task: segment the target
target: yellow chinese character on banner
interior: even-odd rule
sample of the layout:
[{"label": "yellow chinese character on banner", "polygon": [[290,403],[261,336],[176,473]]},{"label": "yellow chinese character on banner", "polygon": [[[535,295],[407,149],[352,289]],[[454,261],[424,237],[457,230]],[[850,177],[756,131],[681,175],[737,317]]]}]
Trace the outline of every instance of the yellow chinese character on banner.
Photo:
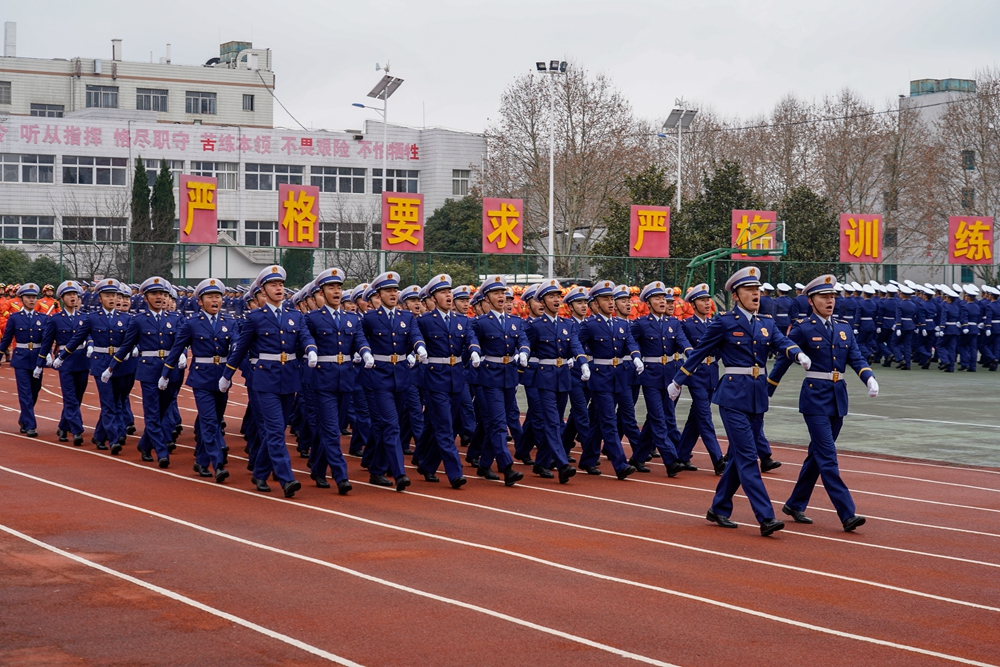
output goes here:
[{"label": "yellow chinese character on banner", "polygon": [[637,229],[637,240],[634,249],[637,251],[641,250],[643,244],[645,232],[659,232],[666,233],[666,211],[652,210],[639,210],[636,214],[639,221],[639,225]]},{"label": "yellow chinese character on banner", "polygon": [[314,239],[315,227],[317,216],[312,212],[316,197],[309,196],[304,190],[299,190],[297,200],[295,191],[289,191],[287,199],[283,203],[285,210],[282,225],[287,231],[288,242],[312,243]]},{"label": "yellow chinese character on banner", "polygon": [[850,255],[856,258],[867,257],[877,259],[879,255],[879,219],[866,220],[862,218],[848,218],[848,224],[850,228],[844,230],[849,242],[848,251]]},{"label": "yellow chinese character on banner", "polygon": [[496,244],[497,249],[505,249],[508,237],[514,245],[520,243],[520,238],[515,232],[516,227],[519,223],[520,214],[512,204],[506,202],[501,204],[499,210],[488,210],[487,215],[494,230],[487,237],[488,242]]},{"label": "yellow chinese character on banner", "polygon": [[738,233],[736,246],[745,249],[772,249],[774,240],[768,232],[768,226],[774,222],[767,220],[758,214],[755,214],[752,221],[747,220],[749,216],[745,215],[741,216],[741,220],[737,224]]},{"label": "yellow chinese character on banner", "polygon": [[187,195],[188,199],[186,223],[184,229],[184,233],[190,235],[193,227],[195,210],[216,210],[215,197],[216,184],[207,182],[187,181],[186,185],[188,190]]},{"label": "yellow chinese character on banner", "polygon": [[406,242],[416,245],[420,243],[412,234],[421,230],[421,226],[418,220],[420,204],[418,199],[399,197],[389,197],[385,200],[389,206],[388,217],[389,221],[386,227],[392,232],[392,236],[387,240],[390,245],[395,245]]},{"label": "yellow chinese character on banner", "polygon": [[961,221],[955,233],[955,242],[954,257],[964,257],[970,260],[979,261],[992,258],[992,238],[987,238],[984,233],[990,230],[989,226],[976,219],[974,223],[967,225],[965,221]]}]

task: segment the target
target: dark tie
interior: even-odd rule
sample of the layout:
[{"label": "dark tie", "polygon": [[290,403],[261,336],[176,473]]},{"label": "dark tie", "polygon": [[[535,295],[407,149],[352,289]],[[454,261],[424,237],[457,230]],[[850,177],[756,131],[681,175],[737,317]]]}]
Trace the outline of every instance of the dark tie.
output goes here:
[{"label": "dark tie", "polygon": [[449,317],[448,313],[443,315],[444,323],[447,331],[449,328]]},{"label": "dark tie", "polygon": [[498,319],[500,323],[501,329],[503,329],[505,324],[504,314],[498,314]]},{"label": "dark tie", "polygon": [[213,327],[213,331],[217,333],[218,331],[218,316],[216,315],[211,317],[212,327]]},{"label": "dark tie", "polygon": [[335,328],[338,332],[340,329],[340,314],[339,310],[333,312],[334,318]]},{"label": "dark tie", "polygon": [[831,320],[827,320],[825,324],[827,336],[832,342],[833,331],[832,330]]}]

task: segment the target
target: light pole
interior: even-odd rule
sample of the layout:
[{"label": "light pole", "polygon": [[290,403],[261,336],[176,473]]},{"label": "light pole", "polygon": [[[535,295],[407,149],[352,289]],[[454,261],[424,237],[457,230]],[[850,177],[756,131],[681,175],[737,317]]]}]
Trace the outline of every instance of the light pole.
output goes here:
[{"label": "light pole", "polygon": [[[698,110],[688,109],[685,101],[681,98],[675,101],[675,106],[662,126],[664,130],[676,130],[677,150],[677,200],[676,209],[678,213],[681,209],[681,179],[682,157],[682,131],[688,129]],[[665,133],[658,133],[659,137],[664,138],[669,136]]]},{"label": "light pole", "polygon": [[[387,155],[388,151],[387,142],[387,100],[403,82],[403,80],[389,75],[390,64],[387,62],[384,68],[376,62],[376,71],[384,70],[385,74],[380,82],[368,93],[368,97],[383,100],[383,108],[379,109],[360,103],[353,103],[352,106],[374,110],[382,114],[383,120],[382,164],[382,191],[387,192],[386,185],[388,181],[387,166]],[[379,250],[379,273],[385,272],[385,253]]]},{"label": "light pole", "polygon": [[[554,112],[554,85],[550,79],[550,104],[549,179],[549,206],[548,229],[548,278],[554,278],[554,129],[555,125]],[[566,61],[551,60],[546,68],[546,62],[536,61],[536,68],[539,73],[552,75],[557,74],[565,74],[568,66]]]}]

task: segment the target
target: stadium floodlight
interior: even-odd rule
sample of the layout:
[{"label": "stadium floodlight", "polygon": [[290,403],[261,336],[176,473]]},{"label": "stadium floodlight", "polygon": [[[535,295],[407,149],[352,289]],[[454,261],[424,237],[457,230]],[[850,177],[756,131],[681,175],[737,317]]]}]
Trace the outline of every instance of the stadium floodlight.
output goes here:
[{"label": "stadium floodlight", "polygon": [[[550,112],[549,116],[550,138],[549,191],[548,247],[548,278],[554,278],[554,141],[554,129],[555,122],[554,101],[555,97],[554,82],[550,81]],[[536,61],[536,68],[539,73],[552,75],[561,74],[566,75],[568,62],[559,60],[550,60],[547,69],[545,61]]]},{"label": "stadium floodlight", "polygon": [[[698,110],[687,108],[686,102],[681,98],[675,101],[675,108],[673,108],[662,126],[662,130],[674,130],[677,142],[677,203],[676,208],[679,213],[681,207],[681,185],[682,149],[682,131],[688,130]],[[665,138],[667,133],[658,133],[658,137]]]}]

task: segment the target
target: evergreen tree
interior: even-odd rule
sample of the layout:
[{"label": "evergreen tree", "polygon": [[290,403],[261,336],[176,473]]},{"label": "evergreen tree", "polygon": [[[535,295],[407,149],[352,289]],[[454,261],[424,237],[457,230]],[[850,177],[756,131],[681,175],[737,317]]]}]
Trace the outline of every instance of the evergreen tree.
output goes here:
[{"label": "evergreen tree", "polygon": [[[154,184],[151,199],[151,228],[145,240],[162,243],[172,244],[176,242],[174,227],[176,216],[176,206],[173,191],[173,177],[164,158]],[[148,252],[148,262],[142,273],[136,270],[136,277],[140,279],[154,275],[158,275],[172,281],[173,245],[152,245],[147,248]]]},{"label": "evergreen tree", "polygon": [[313,251],[308,249],[298,248],[300,249],[289,249],[284,251],[281,256],[281,265],[286,271],[287,277],[286,281],[289,286],[301,287],[313,279]]},{"label": "evergreen tree", "polygon": [[703,177],[702,189],[693,200],[684,204],[682,211],[674,219],[671,231],[671,254],[678,257],[693,257],[715,249],[731,246],[732,210],[760,210],[763,204],[744,178],[740,165],[734,161],[723,160],[720,165],[711,175]]},{"label": "evergreen tree", "polygon": [[425,230],[425,249],[430,252],[467,253],[480,253],[482,249],[482,200],[470,195],[459,199],[449,199],[427,219]]},{"label": "evergreen tree", "polygon": [[131,196],[131,216],[130,237],[133,242],[132,248],[132,260],[136,276],[145,276],[149,262],[149,247],[141,244],[150,240],[151,234],[150,209],[150,192],[147,172],[141,155],[136,159]]}]

